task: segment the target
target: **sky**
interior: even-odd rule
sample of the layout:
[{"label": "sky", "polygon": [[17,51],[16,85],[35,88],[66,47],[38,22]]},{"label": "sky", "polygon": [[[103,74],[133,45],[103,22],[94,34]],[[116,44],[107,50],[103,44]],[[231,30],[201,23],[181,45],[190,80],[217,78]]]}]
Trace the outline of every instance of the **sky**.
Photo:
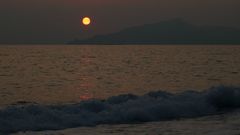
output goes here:
[{"label": "sky", "polygon": [[[240,28],[240,19],[239,15],[240,11],[240,0],[0,0],[0,43],[10,43],[14,44],[21,43],[59,43],[76,38],[82,38],[95,35],[110,33],[126,28],[134,26],[164,21],[179,18],[194,24],[201,25],[217,25],[235,27]],[[83,27],[80,22],[82,17],[89,16],[92,20],[92,24],[87,27]]]}]

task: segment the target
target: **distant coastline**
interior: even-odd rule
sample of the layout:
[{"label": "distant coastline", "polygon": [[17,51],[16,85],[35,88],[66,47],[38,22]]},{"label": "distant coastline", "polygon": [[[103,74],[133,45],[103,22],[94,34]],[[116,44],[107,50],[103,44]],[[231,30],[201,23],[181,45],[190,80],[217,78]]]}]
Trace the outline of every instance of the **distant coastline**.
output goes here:
[{"label": "distant coastline", "polygon": [[118,32],[110,34],[104,35],[100,35],[85,39],[77,39],[65,42],[65,44],[77,44],[81,45],[82,44],[87,45],[85,44],[92,45],[141,45],[148,44],[152,45],[173,44],[180,44],[178,45],[185,44],[183,45],[190,44],[206,44],[210,45],[215,44],[227,44],[240,45],[240,29],[228,27],[216,26],[201,26],[190,24],[180,19],[173,20],[152,24],[148,24],[141,26],[134,27],[128,28]]}]

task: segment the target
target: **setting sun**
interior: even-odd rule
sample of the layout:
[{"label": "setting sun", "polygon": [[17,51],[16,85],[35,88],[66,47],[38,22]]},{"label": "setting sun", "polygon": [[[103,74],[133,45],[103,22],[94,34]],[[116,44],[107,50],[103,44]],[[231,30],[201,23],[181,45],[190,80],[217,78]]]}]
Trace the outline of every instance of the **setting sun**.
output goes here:
[{"label": "setting sun", "polygon": [[85,17],[82,19],[82,23],[85,25],[89,25],[91,23],[91,19],[89,17]]}]

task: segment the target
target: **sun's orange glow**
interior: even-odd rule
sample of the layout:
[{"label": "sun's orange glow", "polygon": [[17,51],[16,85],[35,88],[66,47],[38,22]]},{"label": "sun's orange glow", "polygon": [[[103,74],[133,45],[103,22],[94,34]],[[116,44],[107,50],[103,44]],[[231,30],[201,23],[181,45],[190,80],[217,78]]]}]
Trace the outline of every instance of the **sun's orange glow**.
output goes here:
[{"label": "sun's orange glow", "polygon": [[89,94],[84,94],[86,95],[81,95],[80,98],[80,100],[84,101],[88,100],[93,99],[93,96]]},{"label": "sun's orange glow", "polygon": [[90,25],[91,21],[92,20],[88,17],[84,17],[82,20],[82,23],[87,26],[88,25]]}]

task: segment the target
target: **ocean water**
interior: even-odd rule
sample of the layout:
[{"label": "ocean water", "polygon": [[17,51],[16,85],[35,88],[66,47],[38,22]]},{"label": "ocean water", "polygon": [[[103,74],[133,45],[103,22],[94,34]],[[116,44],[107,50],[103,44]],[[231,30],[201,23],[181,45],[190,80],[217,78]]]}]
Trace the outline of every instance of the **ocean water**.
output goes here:
[{"label": "ocean water", "polygon": [[146,45],[138,46],[71,46],[67,45],[63,46],[39,45],[29,46],[0,46],[0,106],[29,102],[32,103],[51,104],[79,102],[79,101],[90,98],[106,98],[115,95],[130,93],[140,95],[142,95],[150,91],[163,90],[170,92],[181,92],[187,90],[202,90],[214,86],[222,85],[233,86],[239,85],[240,71],[240,46],[208,46],[204,45],[184,46],[150,46]]},{"label": "ocean water", "polygon": [[238,135],[240,132],[240,125],[239,123],[240,115],[239,111],[234,112],[222,115],[216,115],[203,117],[192,119],[184,119],[167,121],[153,122],[146,123],[142,124],[130,124],[108,125],[101,125],[94,127],[83,127],[61,130],[56,131],[52,131],[28,132],[21,132],[13,135],[137,135],[135,134],[142,135],[204,135]]},{"label": "ocean water", "polygon": [[[179,123],[192,122],[204,126],[197,117],[203,117],[205,123],[210,123],[215,122],[217,117],[222,125],[231,127],[233,124],[231,121],[225,123],[221,116],[232,119],[232,113],[228,113],[240,107],[240,46],[228,45],[211,46],[205,45],[163,45],[159,46],[149,45],[123,45],[106,46],[49,45],[25,45],[19,46],[15,45],[1,45],[0,50],[0,132],[5,134],[19,132],[23,131],[54,130],[86,126],[94,126],[91,131],[105,130],[112,127],[112,124],[131,124],[116,126],[117,130],[116,134],[130,133],[134,134],[135,129],[141,130],[142,126],[152,127],[153,131],[145,130],[149,133],[156,134],[158,132],[167,130],[165,134],[169,134],[170,130],[174,130]],[[60,131],[63,134],[74,134],[75,132],[84,132],[84,128]],[[165,121],[167,122],[141,124],[136,126],[137,129],[128,128],[137,123],[148,122],[154,121]],[[169,122],[172,128],[157,128]],[[233,128],[240,123],[237,119],[234,123]],[[178,131],[183,134],[188,134],[184,131]],[[194,128],[188,132],[193,134]],[[240,132],[234,129],[232,133]],[[105,124],[111,124],[108,126],[100,126]],[[234,114],[239,114],[237,110]],[[127,128],[122,130],[122,126]],[[188,128],[186,126],[178,128]],[[184,119],[179,121],[175,119]]]}]

